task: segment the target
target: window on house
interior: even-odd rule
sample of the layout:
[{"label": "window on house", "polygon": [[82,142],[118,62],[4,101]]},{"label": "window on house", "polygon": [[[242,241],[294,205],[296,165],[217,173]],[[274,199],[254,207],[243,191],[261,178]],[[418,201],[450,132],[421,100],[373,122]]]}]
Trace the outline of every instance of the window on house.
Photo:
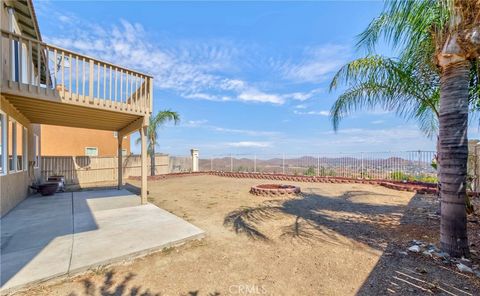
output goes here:
[{"label": "window on house", "polygon": [[98,156],[98,148],[96,147],[85,147],[85,155],[88,156]]},{"label": "window on house", "polygon": [[122,149],[122,156],[127,156],[127,149]]},{"label": "window on house", "polygon": [[21,172],[24,168],[25,155],[24,136],[24,132],[23,134],[24,129],[22,125],[18,123],[16,123],[16,140],[17,158],[16,156],[17,161],[17,165],[16,170]]},{"label": "window on house", "polygon": [[9,119],[8,124],[8,144],[7,142],[8,148],[8,170],[11,171],[15,171],[16,169],[17,156],[16,151],[17,138],[16,131],[17,131],[16,126],[16,122],[11,119]]},{"label": "window on house", "polygon": [[6,116],[4,113],[0,113],[0,174],[4,174],[6,171],[6,166],[5,168],[6,162],[5,158],[6,154],[6,126],[5,119],[6,121]]},{"label": "window on house", "polygon": [[34,160],[35,162],[34,167],[37,168],[39,167],[40,160],[39,137],[38,135],[34,135]]}]

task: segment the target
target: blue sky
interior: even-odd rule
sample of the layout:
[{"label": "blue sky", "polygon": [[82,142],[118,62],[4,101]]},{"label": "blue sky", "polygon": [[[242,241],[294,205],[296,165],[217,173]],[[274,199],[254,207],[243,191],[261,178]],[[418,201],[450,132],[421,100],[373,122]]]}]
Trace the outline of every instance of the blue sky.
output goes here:
[{"label": "blue sky", "polygon": [[[383,7],[383,2],[322,2],[154,2],[107,2],[34,1],[43,39],[48,42],[154,75],[154,111],[169,109],[179,112],[183,121],[177,126],[168,125],[160,130],[159,151],[176,155],[188,154],[190,148],[197,147],[204,156],[233,153],[313,153],[375,151],[434,150],[434,142],[424,137],[413,122],[408,122],[382,110],[356,113],[343,121],[338,132],[333,132],[328,112],[339,92],[329,93],[328,85],[334,73],[344,63],[363,54],[355,49],[355,37]],[[473,125],[470,137],[478,136],[477,125]],[[132,143],[132,151],[140,150]]]}]

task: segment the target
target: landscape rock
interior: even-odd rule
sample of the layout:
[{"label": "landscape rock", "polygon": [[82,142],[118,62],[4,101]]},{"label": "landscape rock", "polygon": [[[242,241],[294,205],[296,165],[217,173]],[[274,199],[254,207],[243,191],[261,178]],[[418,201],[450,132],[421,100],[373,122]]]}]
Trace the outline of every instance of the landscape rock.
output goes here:
[{"label": "landscape rock", "polygon": [[449,258],[449,254],[445,252],[433,252],[433,254],[432,252],[433,256],[441,258]]},{"label": "landscape rock", "polygon": [[410,247],[409,246],[408,251],[417,253],[420,252],[420,247],[419,245],[415,245]]},{"label": "landscape rock", "polygon": [[456,265],[460,272],[469,273],[473,273],[473,270],[469,267],[461,263],[459,263]]},{"label": "landscape rock", "polygon": [[427,247],[427,248],[429,252],[435,252],[433,251],[438,252],[441,251],[433,244],[429,244]]},{"label": "landscape rock", "polygon": [[433,257],[432,252],[428,251],[424,251],[422,254],[428,257]]}]

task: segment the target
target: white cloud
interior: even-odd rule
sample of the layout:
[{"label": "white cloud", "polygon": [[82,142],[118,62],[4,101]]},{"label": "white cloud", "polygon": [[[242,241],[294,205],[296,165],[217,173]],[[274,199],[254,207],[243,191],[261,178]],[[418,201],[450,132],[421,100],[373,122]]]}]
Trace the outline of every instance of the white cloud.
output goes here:
[{"label": "white cloud", "polygon": [[299,115],[312,115],[325,116],[329,116],[330,114],[330,112],[325,110],[317,111],[307,111],[303,112],[303,111],[294,110],[293,113]]},{"label": "white cloud", "polygon": [[227,96],[221,96],[204,93],[190,93],[192,94],[187,94],[183,95],[184,98],[193,99],[205,100],[214,101],[228,101],[232,100],[232,98]]},{"label": "white cloud", "polygon": [[[280,105],[289,100],[305,101],[320,93],[321,89],[315,88],[311,90],[290,92],[263,89],[261,81],[249,81],[238,78],[236,73],[240,73],[243,67],[247,68],[251,66],[251,57],[254,45],[246,46],[240,43],[223,40],[170,40],[163,42],[157,39],[140,24],[122,20],[114,24],[93,23],[69,13],[55,11],[54,6],[42,13],[56,16],[60,21],[61,30],[56,31],[54,36],[43,36],[47,42],[123,66],[153,75],[155,79],[154,86],[158,88],[172,90],[184,98],[222,102],[235,100],[245,102],[256,102]],[[329,51],[334,51],[339,48],[331,45],[326,47],[310,48],[305,51],[306,57],[299,63],[277,63],[281,68],[268,69],[275,75],[289,76],[299,80],[311,81],[328,72],[337,61]],[[258,61],[257,67],[272,66],[271,62]],[[332,66],[327,65],[326,60],[331,62]]]},{"label": "white cloud", "polygon": [[307,107],[307,106],[303,104],[298,104],[300,105],[296,105],[295,108],[298,109],[306,109]]},{"label": "white cloud", "polygon": [[346,62],[349,55],[349,52],[347,47],[340,45],[326,45],[317,47],[309,48],[305,49],[305,58],[299,62],[295,62],[277,63],[277,66],[283,74],[284,78],[298,82],[302,82],[317,83],[329,78],[331,73],[338,70]]},{"label": "white cloud", "polygon": [[269,131],[254,130],[234,129],[218,127],[212,126],[208,126],[213,130],[219,132],[225,133],[236,134],[241,134],[251,136],[275,136],[280,134],[279,132]]},{"label": "white cloud", "polygon": [[209,120],[203,119],[201,120],[191,120],[187,121],[181,126],[191,128],[202,128],[210,130],[214,132],[229,134],[237,134],[256,137],[258,136],[267,137],[273,137],[281,135],[281,132],[271,131],[253,130],[241,129],[237,129],[221,127],[207,124]]},{"label": "white cloud", "polygon": [[249,89],[251,90],[246,90],[242,92],[238,95],[239,100],[244,101],[250,101],[266,103],[281,104],[285,103],[285,99],[281,95],[265,93],[255,89]]},{"label": "white cloud", "polygon": [[198,127],[203,125],[207,123],[209,121],[205,119],[201,120],[189,120],[184,124],[183,125],[183,126],[192,127]]},{"label": "white cloud", "polygon": [[296,92],[288,94],[285,94],[284,97],[286,99],[291,99],[299,101],[305,101],[313,97],[317,94],[323,92],[323,89],[317,88],[307,92]]},{"label": "white cloud", "polygon": [[375,124],[376,125],[384,123],[384,120],[375,120],[370,122],[372,123],[370,124]]},{"label": "white cloud", "polygon": [[266,148],[271,146],[271,143],[269,142],[261,142],[245,141],[241,141],[239,142],[235,142],[227,143],[227,146],[231,147],[244,148]]},{"label": "white cloud", "polygon": [[340,129],[336,134],[332,131],[323,132],[324,135],[334,135],[337,139],[331,143],[340,144],[370,143],[375,144],[391,144],[408,141],[413,141],[426,137],[414,126],[400,126],[396,127],[383,129],[366,129],[360,128]]},{"label": "white cloud", "polygon": [[247,102],[255,102],[277,104],[283,104],[289,99],[304,101],[313,96],[318,90],[285,94],[266,92],[255,87],[254,83],[231,77],[226,76],[240,52],[238,46],[215,40],[200,42],[188,42],[184,41],[179,45],[171,47],[163,47],[154,43],[141,24],[121,20],[119,24],[104,26],[85,22],[80,19],[71,17],[70,27],[65,29],[58,36],[45,36],[47,42],[121,65],[130,68],[145,72],[153,75],[155,79],[154,85],[159,88],[173,90],[184,98],[215,101],[224,101],[237,100]]}]

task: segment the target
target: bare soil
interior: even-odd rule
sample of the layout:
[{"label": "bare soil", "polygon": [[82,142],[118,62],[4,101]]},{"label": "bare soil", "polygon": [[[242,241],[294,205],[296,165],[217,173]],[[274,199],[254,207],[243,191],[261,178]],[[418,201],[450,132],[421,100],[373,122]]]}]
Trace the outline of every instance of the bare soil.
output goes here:
[{"label": "bare soil", "polygon": [[[412,193],[396,191],[378,186],[359,184],[340,184],[290,183],[301,187],[303,195],[287,199],[255,196],[248,193],[251,186],[261,184],[261,180],[224,178],[212,176],[196,176],[161,180],[149,182],[150,202],[179,216],[206,231],[207,237],[200,241],[192,242],[129,262],[100,269],[55,283],[51,282],[17,294],[22,295],[387,295],[480,295],[480,282],[477,276],[457,272],[455,266],[436,261],[421,254],[401,254],[411,245],[410,241],[414,239],[439,245],[439,219],[435,214],[438,204],[434,196],[416,196]],[[477,222],[470,222],[469,227],[473,264],[478,264],[480,229]]]}]

